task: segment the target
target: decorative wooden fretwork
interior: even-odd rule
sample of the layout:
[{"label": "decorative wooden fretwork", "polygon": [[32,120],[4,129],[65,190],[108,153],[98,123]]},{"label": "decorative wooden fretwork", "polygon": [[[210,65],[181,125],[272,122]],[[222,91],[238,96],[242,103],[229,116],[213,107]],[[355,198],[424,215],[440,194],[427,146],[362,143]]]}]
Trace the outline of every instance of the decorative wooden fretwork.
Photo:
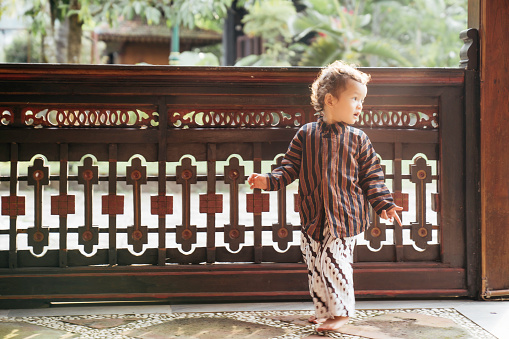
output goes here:
[{"label": "decorative wooden fretwork", "polygon": [[33,106],[22,109],[22,124],[26,126],[39,127],[132,127],[140,127],[145,128],[158,126],[158,113],[154,107],[141,107],[137,108],[115,107],[64,107],[42,106]]},{"label": "decorative wooden fretwork", "polygon": [[84,208],[85,208],[84,214],[85,218],[84,226],[78,227],[78,234],[79,232],[78,242],[80,245],[84,245],[85,252],[90,253],[93,251],[93,246],[98,244],[99,230],[99,226],[93,226],[93,185],[97,185],[99,181],[98,166],[93,165],[93,159],[89,156],[84,159],[83,165],[78,167],[78,183],[84,185],[85,204]]},{"label": "decorative wooden fretwork", "polygon": [[376,213],[374,209],[370,208],[370,215],[372,222],[370,226],[364,233],[364,239],[368,241],[370,245],[373,249],[377,250],[381,248],[381,242],[386,241],[386,234],[387,226]]},{"label": "decorative wooden fretwork", "polygon": [[35,254],[42,254],[44,247],[48,245],[49,232],[49,228],[42,226],[43,194],[43,186],[48,185],[49,183],[49,168],[44,165],[44,161],[41,157],[34,160],[33,165],[28,168],[28,172],[27,181],[28,185],[34,186],[34,216],[35,226],[27,229],[28,239],[28,245],[32,247]]},{"label": "decorative wooden fretwork", "polygon": [[75,214],[75,195],[59,195],[57,196],[51,196],[51,215],[67,216],[69,214]]},{"label": "decorative wooden fretwork", "polygon": [[231,223],[224,225],[224,242],[229,244],[231,250],[236,251],[239,249],[240,244],[244,243],[245,239],[245,225],[239,225],[239,214],[238,216],[239,208],[239,185],[244,183],[245,181],[244,167],[239,164],[239,159],[235,157],[232,157],[229,162],[229,166],[224,166],[224,182],[230,186],[230,222]]},{"label": "decorative wooden fretwork", "polygon": [[260,214],[263,212],[268,212],[270,206],[269,195],[270,194],[266,193],[255,192],[255,193],[246,195],[246,209],[248,213],[251,213]]},{"label": "decorative wooden fretwork", "polygon": [[124,213],[124,196],[120,195],[103,195],[102,198],[102,214],[113,215],[120,215]]},{"label": "decorative wooden fretwork", "polygon": [[[278,191],[278,222],[272,225],[272,229],[273,241],[278,243],[279,249],[284,250],[293,239],[293,227],[291,223],[287,223],[286,194],[286,187],[284,187]],[[279,156],[276,160],[276,164],[271,167],[273,170],[281,165],[284,156]]]},{"label": "decorative wooden fretwork", "polygon": [[245,127],[253,128],[282,127],[294,127],[301,126],[303,121],[303,116],[310,108],[258,109],[245,109],[241,110],[221,109],[180,109],[170,108],[168,111],[168,125],[172,128],[189,128],[212,127],[218,128]]},{"label": "decorative wooden fretwork", "polygon": [[153,215],[157,215],[161,216],[171,214],[173,214],[173,196],[151,196],[151,214]]},{"label": "decorative wooden fretwork", "polygon": [[[2,65],[0,127],[0,197],[25,197],[25,215],[11,216],[6,214],[22,214],[14,200],[0,217],[0,266],[5,287],[0,300],[6,308],[19,302],[42,306],[51,301],[169,300],[228,299],[303,299],[308,295],[299,243],[300,221],[292,200],[282,204],[277,192],[270,192],[270,212],[250,213],[245,210],[246,195],[255,193],[245,183],[223,184],[230,171],[224,171],[231,158],[238,158],[247,174],[268,172],[278,154],[284,153],[300,125],[317,120],[309,101],[309,85],[316,76],[316,69],[298,68],[222,68],[100,67],[53,65]],[[475,181],[475,169],[465,156],[465,131],[457,126],[470,126],[464,113],[465,95],[475,84],[476,75],[460,69],[382,69],[369,69],[373,79],[364,109],[372,115],[363,117],[361,129],[365,131],[387,168],[387,185],[392,191],[409,193],[409,212],[403,212],[403,228],[384,220],[367,230],[376,240],[370,243],[359,236],[354,258],[359,295],[367,298],[388,295],[405,297],[464,296],[475,295],[475,270],[469,269],[465,263],[476,262],[476,255],[468,250],[476,240],[464,229],[475,229],[466,207],[475,203],[475,190],[465,189],[465,182]],[[93,186],[93,224],[99,227],[99,243],[87,254],[78,242],[78,227],[83,226],[85,185],[78,183],[78,168],[89,153],[99,169],[99,183]],[[38,156],[42,158],[51,175],[42,196],[42,224],[50,233],[31,241],[48,239],[48,243],[38,255],[27,242],[29,229],[34,227],[34,185],[27,186],[27,170]],[[147,242],[135,253],[127,228],[133,225],[134,186],[125,184],[131,177],[125,169],[138,156],[147,170],[147,184],[141,185],[141,223],[147,226]],[[412,182],[408,167],[420,154],[432,168],[431,183],[423,183],[427,190],[424,195],[426,217],[417,217],[416,188],[422,181]],[[125,110],[153,113],[153,120],[144,121],[135,114],[127,122],[126,115],[90,125],[89,116],[75,112]],[[51,215],[51,195],[75,195],[75,215]],[[197,170],[196,184],[178,184],[175,180],[187,181],[175,170],[188,157]],[[423,220],[432,225],[428,230],[432,237],[423,250],[410,237],[412,230],[419,231]],[[151,205],[151,196],[173,196],[173,215],[151,215],[152,210],[157,213],[168,212],[168,201]],[[218,200],[198,206],[200,194],[223,195],[222,211]],[[190,192],[189,221],[181,219],[180,202]],[[235,251],[233,242],[223,241],[226,232],[227,237],[246,235]],[[182,235],[196,237],[188,251],[183,251]],[[218,112],[214,120],[204,124],[205,112]],[[286,200],[296,193],[296,184],[287,187]],[[429,196],[439,190],[441,202]],[[275,112],[270,120],[260,112]],[[61,124],[57,122],[57,111],[62,111]],[[278,209],[287,221],[280,221]]]},{"label": "decorative wooden fretwork", "polygon": [[195,244],[197,240],[196,225],[191,225],[191,184],[196,184],[197,178],[196,166],[193,166],[191,162],[191,158],[187,157],[182,160],[182,166],[177,166],[176,173],[176,183],[182,185],[182,225],[176,225],[176,242],[181,245],[184,251],[190,251],[192,244]]},{"label": "decorative wooden fretwork", "polygon": [[141,186],[147,184],[147,179],[146,166],[143,166],[140,158],[137,157],[132,159],[131,166],[126,166],[126,184],[133,186],[133,201],[134,221],[134,225],[127,227],[128,240],[128,244],[133,246],[133,250],[136,252],[141,252],[144,244],[147,244],[148,240],[148,226],[141,226]]},{"label": "decorative wooden fretwork", "polygon": [[14,116],[12,108],[6,107],[0,107],[0,125],[8,125],[13,123],[14,121]]},{"label": "decorative wooden fretwork", "polygon": [[200,194],[199,199],[199,207],[200,213],[205,213],[209,214],[222,213],[223,209],[223,195],[221,194],[207,193],[209,194]]},{"label": "decorative wooden fretwork", "polygon": [[3,196],[1,199],[2,203],[1,212],[2,215],[6,215],[11,217],[15,217],[21,215],[25,215],[25,196]]},{"label": "decorative wooden fretwork", "polygon": [[402,212],[403,211],[405,211],[405,212],[409,210],[409,195],[408,193],[404,193],[400,191],[395,191],[397,192],[393,192],[392,194],[394,201],[395,204],[403,208]]},{"label": "decorative wooden fretwork", "polygon": [[405,109],[378,109],[375,107],[369,107],[365,106],[359,120],[354,125],[354,126],[366,128],[386,128],[409,129],[438,129],[438,108],[425,108],[413,110]]},{"label": "decorative wooden fretwork", "polygon": [[417,218],[416,222],[412,222],[411,237],[417,247],[424,249],[426,248],[428,241],[432,240],[432,225],[426,222],[426,183],[432,183],[431,166],[427,165],[425,157],[417,157],[412,165],[410,165],[411,180],[416,186],[416,202]]}]

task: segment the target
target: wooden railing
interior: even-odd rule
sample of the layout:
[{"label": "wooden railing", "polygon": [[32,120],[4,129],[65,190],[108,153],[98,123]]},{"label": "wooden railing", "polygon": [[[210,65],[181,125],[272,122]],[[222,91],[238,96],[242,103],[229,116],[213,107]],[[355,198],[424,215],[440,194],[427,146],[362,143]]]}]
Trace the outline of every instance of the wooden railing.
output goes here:
[{"label": "wooden railing", "polygon": [[[301,262],[300,237],[296,183],[279,192],[250,192],[245,181],[250,172],[267,172],[278,163],[299,126],[316,119],[309,103],[309,87],[319,69],[246,68],[110,67],[41,65],[1,65],[0,70],[0,281],[2,305],[12,306],[14,301],[50,302],[88,300],[151,300],[307,298],[306,270]],[[463,108],[464,71],[459,69],[364,69],[373,75],[359,127],[368,133],[384,165],[387,183],[399,205],[404,206],[402,230],[373,216],[371,228],[359,238],[355,254],[356,293],[360,296],[456,296],[469,294],[466,273],[464,203],[464,151]]]}]

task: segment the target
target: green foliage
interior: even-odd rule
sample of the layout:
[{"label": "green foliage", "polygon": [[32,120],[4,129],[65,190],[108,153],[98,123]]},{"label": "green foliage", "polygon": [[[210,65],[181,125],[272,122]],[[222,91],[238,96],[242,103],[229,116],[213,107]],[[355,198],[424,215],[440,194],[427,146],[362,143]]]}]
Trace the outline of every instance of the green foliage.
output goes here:
[{"label": "green foliage", "polygon": [[296,11],[291,0],[266,0],[257,2],[251,7],[249,9],[249,13],[243,18],[243,23],[245,23],[244,32],[249,35],[260,36],[269,41],[274,41],[281,38],[287,41],[291,36],[286,17],[295,15]]},{"label": "green foliage", "polygon": [[373,2],[373,7],[377,6],[381,16],[380,20],[381,24],[379,34],[383,39],[392,38],[402,46],[406,58],[410,60],[413,66],[444,67],[457,66],[459,61],[459,51],[463,43],[458,37],[460,31],[467,28],[467,0],[403,0],[399,1],[381,1]]},{"label": "green foliage", "polygon": [[124,18],[130,20],[135,17],[139,17],[150,25],[155,24],[165,23],[169,26],[176,25],[187,27],[191,29],[200,24],[213,26],[212,22],[220,22],[226,15],[229,7],[231,6],[232,0],[216,0],[212,1],[206,0],[79,0],[81,5],[80,9],[77,12],[86,25],[93,27],[98,23],[106,21],[113,27],[117,22],[118,18]]},{"label": "green foliage", "polygon": [[249,12],[243,19],[245,33],[251,36],[258,36],[263,38],[265,50],[263,55],[255,57],[249,56],[244,60],[239,60],[238,65],[269,66],[291,66],[288,60],[291,56],[292,52],[288,49],[288,45],[291,40],[292,35],[287,22],[287,18],[296,15],[296,10],[291,0],[265,0],[256,2],[249,8]]},{"label": "green foliage", "polygon": [[0,0],[0,17],[1,17],[5,14],[11,14],[11,13],[13,10],[15,4],[15,0]]},{"label": "green foliage", "polygon": [[303,66],[309,66],[326,65],[331,63],[337,60],[342,58],[342,51],[334,39],[326,36],[315,40],[307,50],[303,53],[302,58],[299,64]]},{"label": "green foliage", "polygon": [[[25,35],[20,35],[13,39],[12,43],[6,47],[4,51],[5,57],[5,61],[9,63],[21,63],[34,62],[38,62],[40,57],[39,48],[36,44],[31,44],[30,38],[29,40]],[[29,53],[30,55],[30,61],[29,58]]]},{"label": "green foliage", "polygon": [[[321,66],[337,59],[341,59],[364,66],[457,67],[462,42],[458,37],[459,32],[467,27],[467,0],[298,0],[299,5],[306,7],[303,12],[297,13],[292,0],[237,0],[237,6],[245,7],[248,12],[243,21],[245,34],[262,37],[265,49],[262,56],[251,56],[244,60],[239,61],[239,65],[287,66],[292,65]],[[27,10],[25,15],[31,19],[31,30],[36,41],[38,33],[44,37],[55,20],[63,21],[66,16],[77,14],[85,29],[92,29],[100,23],[107,22],[114,27],[119,18],[130,19],[138,17],[150,24],[178,25],[191,28],[197,27],[222,31],[222,22],[234,0],[24,0]],[[9,7],[15,4],[14,0],[0,0],[0,16],[5,15]]]},{"label": "green foliage", "polygon": [[318,33],[310,47],[303,55],[300,65],[307,66],[322,66],[339,59],[365,66],[369,66],[369,55],[375,56],[401,66],[406,66],[410,65],[407,59],[399,53],[397,44],[373,39],[369,30],[372,19],[371,13],[361,13],[361,9],[366,7],[361,5],[366,2],[358,1],[353,10],[349,10],[339,4],[338,0],[333,0],[326,4],[316,0],[318,7],[314,7],[315,1],[308,1],[306,11],[301,13],[292,20],[292,27],[297,40],[313,32]]},{"label": "green foliage", "polygon": [[[301,13],[290,13],[277,7],[277,0],[260,0],[248,9],[250,13],[246,18],[246,31],[269,41],[276,35],[280,36],[279,59],[267,57],[272,52],[269,47],[263,56],[242,60],[243,64],[254,60],[281,60],[285,58],[294,65],[311,66],[323,66],[339,58],[362,66],[449,67],[458,66],[459,54],[462,43],[458,36],[460,31],[466,28],[467,8],[467,0],[358,0],[354,1],[324,0],[300,0],[300,4],[307,8]],[[308,45],[303,44],[300,40],[314,36]],[[277,22],[287,17],[287,25]],[[293,40],[288,42],[288,30]]]}]

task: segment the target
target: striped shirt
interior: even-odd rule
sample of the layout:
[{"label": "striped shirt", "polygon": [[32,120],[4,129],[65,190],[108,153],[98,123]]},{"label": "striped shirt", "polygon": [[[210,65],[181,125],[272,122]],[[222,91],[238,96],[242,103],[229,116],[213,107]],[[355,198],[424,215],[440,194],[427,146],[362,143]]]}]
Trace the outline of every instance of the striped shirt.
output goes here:
[{"label": "striped shirt", "polygon": [[320,116],[318,121],[306,124],[300,128],[291,142],[280,167],[276,168],[269,174],[267,190],[276,191],[299,178],[300,216],[303,231],[316,240],[321,240],[323,225],[327,224],[331,226],[330,232],[336,238],[350,237],[364,232],[369,225],[369,210],[367,200],[378,214],[394,205],[392,196],[384,182],[384,175],[375,151],[368,137],[363,131],[342,123],[326,124]]}]

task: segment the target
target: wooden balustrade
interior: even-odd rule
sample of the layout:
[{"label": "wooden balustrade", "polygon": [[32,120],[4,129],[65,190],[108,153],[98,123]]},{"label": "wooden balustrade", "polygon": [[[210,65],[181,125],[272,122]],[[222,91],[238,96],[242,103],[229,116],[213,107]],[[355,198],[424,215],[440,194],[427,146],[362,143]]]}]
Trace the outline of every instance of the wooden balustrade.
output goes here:
[{"label": "wooden balustrade", "polygon": [[[33,299],[44,302],[59,300],[170,300],[252,298],[306,298],[307,283],[299,246],[300,229],[295,185],[274,194],[247,189],[246,178],[250,171],[267,172],[277,163],[300,126],[315,119],[309,101],[309,87],[319,69],[311,68],[219,68],[124,66],[1,65],[0,70],[0,268],[1,302],[8,306],[14,301]],[[399,205],[404,206],[402,230],[373,215],[371,228],[359,239],[355,255],[356,292],[362,296],[391,296],[466,295],[464,195],[464,150],[463,109],[464,71],[460,69],[364,69],[373,76],[359,126],[369,135],[383,163],[388,185]]]}]

